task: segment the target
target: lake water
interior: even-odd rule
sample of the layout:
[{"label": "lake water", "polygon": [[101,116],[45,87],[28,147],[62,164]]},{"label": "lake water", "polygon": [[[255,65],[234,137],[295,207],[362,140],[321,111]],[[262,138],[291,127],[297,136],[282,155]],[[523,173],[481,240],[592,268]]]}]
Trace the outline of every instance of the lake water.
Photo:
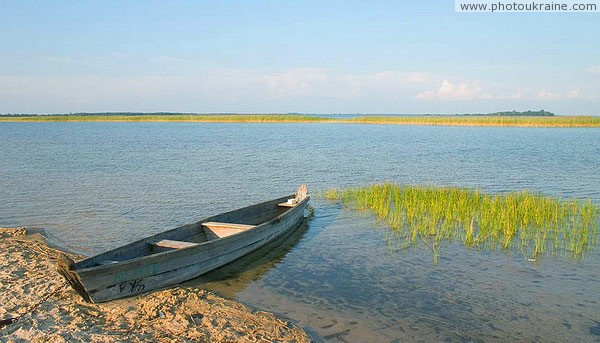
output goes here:
[{"label": "lake water", "polygon": [[[52,240],[66,248],[90,255],[210,215],[293,192],[299,183],[306,183],[313,194],[334,187],[358,186],[383,181],[403,183],[475,187],[487,192],[503,192],[523,189],[567,198],[588,199],[600,204],[600,129],[581,129],[405,126],[334,124],[86,123],[0,123],[0,226],[45,227]],[[600,253],[596,250],[581,261],[549,256],[532,263],[516,253],[470,250],[455,244],[443,244],[438,265],[434,266],[431,252],[423,246],[393,253],[385,241],[388,229],[368,216],[345,210],[340,204],[314,197],[311,201],[314,213],[303,228],[276,248],[270,247],[221,270],[190,282],[259,308],[281,314],[328,342],[376,341],[380,342],[447,341],[577,341],[600,342]]]}]

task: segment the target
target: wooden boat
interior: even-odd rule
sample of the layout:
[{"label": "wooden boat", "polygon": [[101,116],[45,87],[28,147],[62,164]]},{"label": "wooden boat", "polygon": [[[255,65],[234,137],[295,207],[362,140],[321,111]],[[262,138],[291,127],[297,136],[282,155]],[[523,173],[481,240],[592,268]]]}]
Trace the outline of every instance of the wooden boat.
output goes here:
[{"label": "wooden boat", "polygon": [[210,217],[202,220],[151,236],[104,253],[76,262],[64,254],[59,254],[58,263],[58,270],[78,293],[88,302],[104,302],[120,298],[127,297],[162,288],[194,278],[231,262],[297,228],[302,221],[309,199],[306,187],[302,184],[294,194]]}]

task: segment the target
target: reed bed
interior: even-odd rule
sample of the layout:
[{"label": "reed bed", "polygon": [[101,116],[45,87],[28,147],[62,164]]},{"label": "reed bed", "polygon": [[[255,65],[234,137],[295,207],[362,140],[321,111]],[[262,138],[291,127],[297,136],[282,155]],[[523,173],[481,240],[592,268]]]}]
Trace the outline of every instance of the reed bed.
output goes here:
[{"label": "reed bed", "polygon": [[318,117],[298,115],[262,115],[258,114],[242,115],[215,115],[179,114],[177,115],[46,115],[19,117],[0,117],[0,121],[6,121],[43,122],[213,122],[236,123],[261,123],[312,122],[327,121],[327,119]]},{"label": "reed bed", "polygon": [[600,127],[600,117],[586,116],[445,116],[421,116],[405,117],[370,116],[360,117],[352,119],[351,122],[355,123],[374,124],[394,124],[417,125],[467,126],[508,126],[531,127]]},{"label": "reed bed", "polygon": [[308,115],[286,114],[251,114],[219,115],[182,114],[166,115],[157,115],[147,114],[145,115],[60,115],[10,116],[0,117],[0,121],[25,122],[211,122],[234,123],[330,123],[365,124],[412,125],[476,126],[510,126],[533,127],[600,127],[600,117],[584,116],[533,116],[529,117],[519,116],[444,116],[440,115],[422,116],[362,116],[354,118],[328,118]]},{"label": "reed bed", "polygon": [[436,187],[430,186],[408,186],[391,183],[385,183],[376,185],[340,190],[332,189],[326,192],[326,198],[342,200],[345,206],[356,210],[372,212],[391,227],[393,234],[388,239],[391,249],[404,248],[422,241],[433,249],[434,263],[438,261],[440,244],[444,241],[459,241],[469,248],[505,250],[516,249],[529,259],[534,259],[543,254],[562,255],[578,259],[598,244],[599,207],[590,201],[571,200],[544,196],[523,191],[504,194],[487,194],[471,189]]}]

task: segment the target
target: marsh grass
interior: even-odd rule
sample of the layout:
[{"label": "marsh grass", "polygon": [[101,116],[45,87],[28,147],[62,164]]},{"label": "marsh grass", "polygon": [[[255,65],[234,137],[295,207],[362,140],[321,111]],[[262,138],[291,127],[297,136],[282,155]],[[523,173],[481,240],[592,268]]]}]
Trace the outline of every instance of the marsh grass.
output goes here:
[{"label": "marsh grass", "polygon": [[513,116],[444,116],[440,115],[424,116],[363,116],[355,118],[328,118],[308,115],[286,114],[248,114],[214,115],[184,114],[158,115],[147,114],[145,115],[47,115],[25,116],[6,116],[0,117],[0,121],[25,122],[211,122],[234,123],[332,123],[365,124],[412,125],[472,126],[511,126],[534,127],[600,127],[600,117],[584,116],[550,116],[546,117],[534,116],[529,117]]},{"label": "marsh grass", "polygon": [[355,118],[351,120],[354,123],[377,124],[394,124],[417,125],[463,126],[507,126],[530,127],[600,127],[600,117],[586,116],[486,116],[451,116],[435,115],[433,116],[393,116],[389,117],[385,116],[368,116]]},{"label": "marsh grass", "polygon": [[388,237],[388,243],[391,248],[405,248],[422,241],[431,248],[434,254],[434,263],[438,261],[440,244],[444,241],[459,241],[469,248],[505,250],[515,249],[531,259],[535,259],[540,255],[546,254],[567,256],[578,259],[598,243],[598,230],[599,208],[590,201],[565,200],[555,197],[548,197],[523,191],[504,194],[485,194],[477,190],[426,186],[408,186],[391,183],[385,183],[376,185],[340,190],[332,189],[326,192],[325,198],[342,200],[345,206],[360,211],[370,211],[391,227],[393,234]]},{"label": "marsh grass", "polygon": [[300,122],[314,122],[325,121],[328,119],[310,116],[296,115],[263,115],[259,114],[239,115],[199,115],[195,114],[159,115],[154,115],[151,114],[147,115],[47,115],[20,117],[0,117],[0,121],[50,122],[213,122],[236,123],[257,123]]}]

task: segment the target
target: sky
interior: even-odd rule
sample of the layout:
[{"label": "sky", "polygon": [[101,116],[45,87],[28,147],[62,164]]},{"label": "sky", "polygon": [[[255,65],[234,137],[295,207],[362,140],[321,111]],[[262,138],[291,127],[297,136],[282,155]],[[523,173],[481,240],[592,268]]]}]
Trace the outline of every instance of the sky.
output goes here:
[{"label": "sky", "polygon": [[352,1],[176,1],[111,1],[50,1],[0,0],[0,113],[143,112],[243,113],[375,113],[426,114],[483,113],[511,110],[547,110],[563,115],[600,115],[600,13],[455,13],[454,0]]}]

